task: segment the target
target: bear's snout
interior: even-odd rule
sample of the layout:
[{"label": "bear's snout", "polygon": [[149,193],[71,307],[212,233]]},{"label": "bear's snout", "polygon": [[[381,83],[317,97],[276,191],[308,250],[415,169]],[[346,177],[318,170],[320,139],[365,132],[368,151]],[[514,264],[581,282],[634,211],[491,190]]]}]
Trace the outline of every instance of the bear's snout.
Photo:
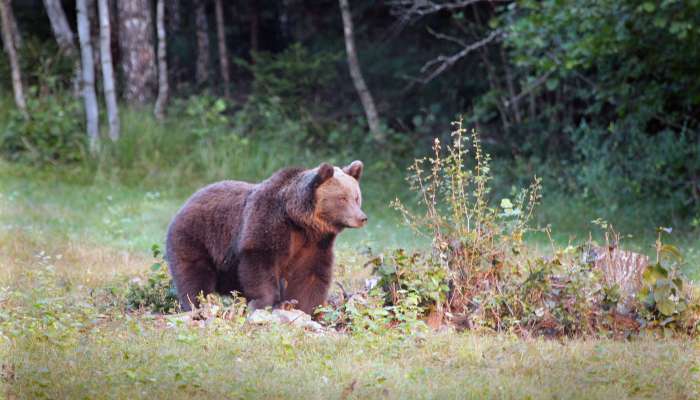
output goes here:
[{"label": "bear's snout", "polygon": [[367,222],[368,218],[364,212],[360,211],[359,210],[357,214],[350,218],[350,223],[347,225],[351,228],[360,228],[364,226]]}]

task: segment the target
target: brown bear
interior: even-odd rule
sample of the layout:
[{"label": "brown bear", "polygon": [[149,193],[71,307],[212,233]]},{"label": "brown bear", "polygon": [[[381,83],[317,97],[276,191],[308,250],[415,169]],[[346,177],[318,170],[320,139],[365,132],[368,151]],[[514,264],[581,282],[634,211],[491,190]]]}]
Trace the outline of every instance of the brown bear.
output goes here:
[{"label": "brown bear", "polygon": [[355,161],[342,169],[326,163],[312,169],[290,168],[280,170],[266,180],[256,184],[237,181],[223,181],[206,186],[195,193],[178,212],[169,225],[166,242],[166,257],[182,309],[187,310],[197,305],[197,295],[215,292],[226,295],[236,290],[247,299],[252,309],[275,306],[285,301],[296,300],[298,308],[308,313],[325,302],[332,277],[333,247],[336,236],[345,228],[360,228],[366,223],[367,217],[361,209],[361,194],[359,182],[363,169],[362,161]]}]

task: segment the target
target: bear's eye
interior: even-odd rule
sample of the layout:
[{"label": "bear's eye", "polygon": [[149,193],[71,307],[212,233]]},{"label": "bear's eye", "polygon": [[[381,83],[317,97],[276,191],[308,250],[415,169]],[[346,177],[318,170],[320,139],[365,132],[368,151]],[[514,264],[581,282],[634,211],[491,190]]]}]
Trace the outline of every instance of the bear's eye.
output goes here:
[{"label": "bear's eye", "polygon": [[343,202],[347,202],[348,200],[347,196],[341,196],[339,199],[339,201]]}]

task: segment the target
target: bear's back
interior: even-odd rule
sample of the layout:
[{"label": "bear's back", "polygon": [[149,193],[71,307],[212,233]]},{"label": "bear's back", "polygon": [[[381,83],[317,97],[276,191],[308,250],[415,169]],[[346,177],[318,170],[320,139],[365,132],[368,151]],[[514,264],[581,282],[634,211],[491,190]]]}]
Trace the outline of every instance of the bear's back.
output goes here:
[{"label": "bear's back", "polygon": [[[242,213],[249,195],[257,185],[246,182],[227,180],[208,185],[194,193],[181,208],[172,221],[168,229],[166,248],[168,252],[172,249],[188,249],[192,252],[206,251],[214,264],[221,265],[233,237],[238,235],[242,221]],[[173,257],[169,253],[167,258]]]}]

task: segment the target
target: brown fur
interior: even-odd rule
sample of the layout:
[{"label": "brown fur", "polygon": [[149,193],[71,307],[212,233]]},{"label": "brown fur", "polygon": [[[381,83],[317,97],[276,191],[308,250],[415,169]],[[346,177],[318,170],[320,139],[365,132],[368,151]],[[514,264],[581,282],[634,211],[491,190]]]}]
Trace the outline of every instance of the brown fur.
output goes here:
[{"label": "brown fur", "polygon": [[333,246],[336,235],[346,227],[361,227],[367,219],[360,209],[361,196],[358,182],[362,172],[362,163],[357,160],[342,170],[325,163],[311,170],[292,168],[281,170],[263,182],[256,184],[234,181],[218,182],[199,190],[182,207],[169,226],[166,243],[166,256],[182,308],[188,310],[194,305],[198,294],[241,292],[253,308],[262,308],[295,298],[300,309],[308,313],[325,301],[332,278]]}]

